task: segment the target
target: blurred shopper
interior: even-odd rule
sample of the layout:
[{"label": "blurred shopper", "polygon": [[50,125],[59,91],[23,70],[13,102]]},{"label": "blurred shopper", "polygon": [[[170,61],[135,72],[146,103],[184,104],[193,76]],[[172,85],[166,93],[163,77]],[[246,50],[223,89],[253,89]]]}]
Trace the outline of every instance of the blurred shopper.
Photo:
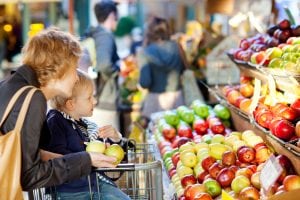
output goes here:
[{"label": "blurred shopper", "polygon": [[[1,73],[2,67],[2,63],[5,56],[6,48],[6,34],[4,30],[4,24],[1,20],[0,25],[0,75]],[[1,79],[1,75],[0,77]]]},{"label": "blurred shopper", "polygon": [[145,47],[144,51],[145,59],[145,64],[141,67],[140,82],[139,80],[141,86],[148,89],[149,93],[144,103],[142,113],[144,116],[149,117],[154,112],[172,109],[178,107],[184,103],[183,97],[181,89],[180,76],[184,69],[184,65],[180,55],[180,50],[177,42],[170,40],[170,29],[166,20],[158,17],[153,17],[148,25],[145,36]]},{"label": "blurred shopper", "polygon": [[[96,103],[96,101],[93,96],[94,90],[93,80],[89,78],[85,73],[78,72],[79,79],[75,85],[72,92],[72,96],[68,98],[64,97],[56,97],[51,100],[52,107],[55,108],[48,112],[47,118],[47,122],[51,135],[47,150],[59,154],[67,155],[73,153],[85,151],[85,146],[84,142],[87,142],[95,140],[99,137],[108,139],[107,142],[114,143],[122,143],[122,136],[116,129],[109,125],[99,128],[95,123],[83,118],[92,116],[93,112],[93,108]],[[90,184],[87,176],[85,177],[59,185],[52,189],[55,194],[54,196],[59,199],[105,199],[116,200],[123,199],[127,200],[130,198],[121,191],[111,179],[102,173],[97,175],[94,171],[90,175]],[[98,177],[99,186],[97,189],[97,178]]]},{"label": "blurred shopper", "polygon": [[[72,89],[78,78],[76,69],[78,64],[78,60],[81,54],[81,50],[80,45],[76,38],[67,33],[53,29],[49,29],[39,33],[28,40],[22,50],[22,61],[23,65],[18,68],[15,73],[5,80],[0,83],[0,108],[1,118],[11,98],[18,90],[24,86],[31,86],[39,88],[32,98],[21,132],[22,167],[21,180],[23,190],[28,190],[48,186],[53,186],[77,179],[89,175],[93,167],[115,167],[113,163],[117,159],[98,153],[89,153],[84,151],[70,154],[44,162],[41,159],[39,151],[45,144],[48,134],[46,123],[47,100],[51,99],[57,96],[69,97],[72,93]],[[27,92],[24,93],[16,103],[4,123],[0,129],[1,134],[5,134],[14,129],[19,112]]]},{"label": "blurred shopper", "polygon": [[109,124],[113,125],[115,128],[119,129],[119,115],[117,111],[118,89],[118,75],[120,67],[120,61],[119,57],[117,53],[117,49],[114,36],[112,32],[116,29],[118,16],[116,4],[112,1],[108,0],[102,0],[95,5],[94,9],[96,17],[98,22],[98,26],[90,30],[88,34],[93,37],[95,41],[96,51],[96,69],[98,76],[96,82],[96,95],[98,103],[94,113],[93,118],[98,118],[99,122],[97,121],[101,126]]}]

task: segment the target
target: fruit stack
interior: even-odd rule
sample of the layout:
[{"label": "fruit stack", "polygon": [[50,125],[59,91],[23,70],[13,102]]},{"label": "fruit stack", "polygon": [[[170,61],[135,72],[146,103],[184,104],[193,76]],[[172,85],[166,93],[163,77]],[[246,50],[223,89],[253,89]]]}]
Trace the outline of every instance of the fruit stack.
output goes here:
[{"label": "fruit stack", "polygon": [[[261,187],[260,174],[266,160],[271,156],[272,152],[264,142],[262,138],[258,136],[252,131],[248,130],[243,132],[232,131],[224,125],[224,122],[230,118],[230,112],[227,108],[219,104],[213,108],[199,101],[194,101],[190,108],[186,107],[180,107],[175,111],[166,111],[164,117],[159,120],[154,132],[154,137],[158,145],[159,150],[170,179],[176,190],[178,198],[182,200],[203,199],[211,199],[220,197],[222,190],[226,191],[235,198],[244,199],[260,199],[260,194],[259,192]],[[275,182],[269,195],[300,188],[300,176],[294,175],[293,166],[287,157],[278,154],[276,157],[283,169],[282,173],[276,182]],[[290,186],[291,182],[298,183]]]},{"label": "fruit stack", "polygon": [[[267,34],[258,34],[252,37],[247,38],[240,40],[239,48],[230,50],[229,54],[232,54],[234,59],[241,62],[248,62],[251,60],[256,64],[261,64],[268,65],[268,60],[264,58],[266,54],[262,53],[258,54],[254,52],[263,52],[269,48],[276,47],[281,47],[286,46],[280,44],[286,43],[290,37],[296,37],[300,36],[300,26],[291,26],[288,20],[284,19],[278,24],[269,28],[267,31]],[[256,59],[250,57],[254,54]]]},{"label": "fruit stack", "polygon": [[272,97],[268,92],[268,87],[266,84],[261,87],[260,98],[257,106],[253,113],[249,113],[249,108],[252,102],[252,98],[254,91],[254,87],[252,78],[243,76],[241,76],[239,85],[231,86],[225,86],[222,90],[223,94],[229,103],[233,105],[243,111],[249,115],[253,115],[253,117],[259,126],[271,131],[272,134],[278,138],[284,141],[288,141],[300,138],[300,124],[299,120],[300,116],[300,99],[295,98],[295,99],[292,98],[279,91],[276,91],[276,97]]}]

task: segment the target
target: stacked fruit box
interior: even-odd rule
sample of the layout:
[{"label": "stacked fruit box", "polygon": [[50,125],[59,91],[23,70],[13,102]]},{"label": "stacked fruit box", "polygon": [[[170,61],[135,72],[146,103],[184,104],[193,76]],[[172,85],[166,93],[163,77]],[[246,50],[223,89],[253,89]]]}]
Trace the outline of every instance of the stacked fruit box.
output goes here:
[{"label": "stacked fruit box", "polygon": [[[156,141],[167,173],[175,189],[178,199],[184,200],[199,199],[220,199],[226,193],[233,198],[237,199],[259,199],[299,188],[300,186],[300,176],[296,175],[292,163],[286,156],[278,154],[272,150],[265,141],[252,130],[232,131],[232,126],[230,123],[231,114],[228,108],[220,104],[218,104],[212,107],[196,99],[190,107],[180,106],[175,110],[167,111],[156,121],[153,129],[154,137]],[[263,183],[261,179],[265,164],[273,154],[277,157],[275,159],[281,170],[274,182],[268,189],[268,193],[261,193]]]}]

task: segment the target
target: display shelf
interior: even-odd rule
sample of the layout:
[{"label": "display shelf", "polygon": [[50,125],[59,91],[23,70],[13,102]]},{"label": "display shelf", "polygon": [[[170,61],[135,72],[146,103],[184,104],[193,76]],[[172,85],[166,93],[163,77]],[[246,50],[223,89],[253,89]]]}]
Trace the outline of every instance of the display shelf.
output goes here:
[{"label": "display shelf", "polygon": [[300,97],[300,75],[296,74],[293,75],[289,74],[284,74],[283,70],[272,69],[261,67],[257,65],[251,64],[247,62],[235,60],[232,55],[232,54],[227,53],[228,57],[233,61],[240,70],[241,74],[259,79],[260,80],[265,83],[268,82],[268,75],[271,75],[274,79],[275,80],[277,89],[281,90],[282,91],[290,93],[295,94]]},{"label": "display shelf", "polygon": [[258,135],[263,138],[263,139],[267,144],[268,145],[273,148],[275,152],[282,154],[290,158],[298,174],[300,174],[300,151],[297,151],[298,148],[296,146],[286,142],[276,137],[268,130],[262,127],[258,124],[255,121],[252,117],[238,108],[229,103],[228,102],[222,94],[218,87],[214,89],[210,88],[210,91],[220,103],[229,108],[231,112],[231,117],[236,131],[241,131],[241,132],[248,129],[252,130]]}]

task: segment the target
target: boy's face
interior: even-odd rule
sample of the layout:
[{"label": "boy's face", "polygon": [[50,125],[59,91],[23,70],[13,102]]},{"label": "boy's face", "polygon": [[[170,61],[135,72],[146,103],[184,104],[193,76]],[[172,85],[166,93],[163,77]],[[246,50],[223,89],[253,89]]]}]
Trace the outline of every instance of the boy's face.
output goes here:
[{"label": "boy's face", "polygon": [[79,91],[79,95],[78,96],[73,98],[74,114],[79,118],[92,116],[93,112],[93,109],[96,103],[96,101],[93,95],[93,87],[90,87],[82,89]]}]

